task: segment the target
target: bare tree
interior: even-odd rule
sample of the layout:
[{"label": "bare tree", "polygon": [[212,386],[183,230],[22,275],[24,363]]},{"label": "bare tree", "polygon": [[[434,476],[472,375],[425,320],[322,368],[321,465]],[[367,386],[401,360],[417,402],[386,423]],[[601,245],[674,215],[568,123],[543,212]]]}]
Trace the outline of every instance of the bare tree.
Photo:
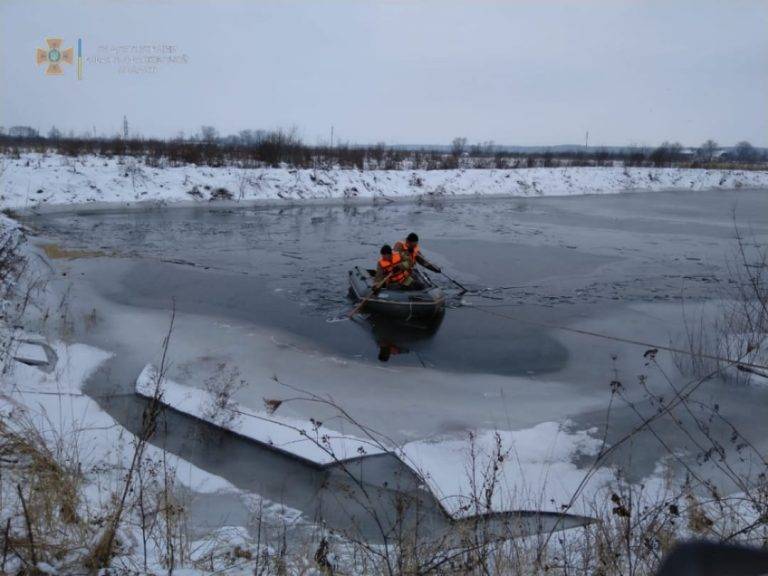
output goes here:
[{"label": "bare tree", "polygon": [[245,145],[250,145],[256,142],[257,138],[253,130],[245,129],[238,132],[238,137],[240,144]]},{"label": "bare tree", "polygon": [[661,145],[652,152],[649,158],[653,162],[654,166],[660,167],[663,166],[670,166],[681,157],[682,149],[682,145],[678,142],[674,142],[664,141]]},{"label": "bare tree", "polygon": [[711,161],[713,158],[719,147],[717,143],[713,139],[708,139],[701,145],[698,151],[701,158],[706,161]]},{"label": "bare tree", "polygon": [[463,137],[457,137],[452,140],[451,146],[451,152],[453,156],[458,157],[462,155],[465,151],[467,146],[467,138]]},{"label": "bare tree", "polygon": [[737,160],[746,162],[753,161],[757,159],[758,153],[750,142],[746,141],[742,141],[737,143],[734,150],[735,156]]},{"label": "bare tree", "polygon": [[207,143],[212,143],[216,141],[219,137],[218,132],[215,127],[211,126],[201,126],[200,131],[200,139]]}]

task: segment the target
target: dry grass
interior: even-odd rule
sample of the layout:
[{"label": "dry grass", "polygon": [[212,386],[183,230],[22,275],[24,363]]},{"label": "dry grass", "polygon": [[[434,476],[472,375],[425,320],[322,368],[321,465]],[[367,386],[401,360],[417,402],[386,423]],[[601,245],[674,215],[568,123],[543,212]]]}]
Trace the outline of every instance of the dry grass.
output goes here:
[{"label": "dry grass", "polygon": [[82,547],[87,538],[88,528],[80,514],[80,492],[82,488],[82,478],[70,453],[64,451],[64,446],[51,446],[39,432],[37,426],[21,412],[0,420],[0,459],[2,463],[3,477],[0,486],[4,502],[3,511],[13,510],[13,515],[7,519],[8,525],[5,561],[9,552],[20,560],[22,565],[31,569],[39,562],[58,563],[66,562],[77,548]]}]

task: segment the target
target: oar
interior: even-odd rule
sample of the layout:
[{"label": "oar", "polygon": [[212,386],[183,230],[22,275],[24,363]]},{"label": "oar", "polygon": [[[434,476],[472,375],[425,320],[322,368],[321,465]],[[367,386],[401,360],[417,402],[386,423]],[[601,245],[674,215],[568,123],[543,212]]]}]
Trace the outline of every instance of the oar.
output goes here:
[{"label": "oar", "polygon": [[385,277],[382,281],[375,285],[373,287],[370,294],[363,299],[349,312],[348,317],[352,317],[359,312],[359,311],[376,293],[391,277],[394,273],[394,271]]},{"label": "oar", "polygon": [[461,284],[457,281],[441,271],[440,274],[441,274],[447,279],[453,283],[462,290],[461,294],[468,292],[468,289]]},{"label": "oar", "polygon": [[[447,279],[453,283],[462,290],[461,295],[469,291],[468,289],[457,281],[446,274],[440,269],[440,273]],[[432,263],[427,260],[422,255],[422,259],[427,263],[433,268],[437,268]]]}]

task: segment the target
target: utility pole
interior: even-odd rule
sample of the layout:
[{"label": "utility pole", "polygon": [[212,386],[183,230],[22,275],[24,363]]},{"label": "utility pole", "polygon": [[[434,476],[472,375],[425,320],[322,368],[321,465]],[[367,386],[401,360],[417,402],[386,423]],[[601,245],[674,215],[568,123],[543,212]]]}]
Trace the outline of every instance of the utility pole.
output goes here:
[{"label": "utility pole", "polygon": [[128,139],[129,131],[127,116],[124,115],[123,120],[123,139],[126,140]]},{"label": "utility pole", "polygon": [[586,132],[585,143],[585,149],[588,148],[589,135],[589,131]]},{"label": "utility pole", "polygon": [[334,137],[334,127],[332,124],[330,134],[330,145],[331,149],[333,147]]}]

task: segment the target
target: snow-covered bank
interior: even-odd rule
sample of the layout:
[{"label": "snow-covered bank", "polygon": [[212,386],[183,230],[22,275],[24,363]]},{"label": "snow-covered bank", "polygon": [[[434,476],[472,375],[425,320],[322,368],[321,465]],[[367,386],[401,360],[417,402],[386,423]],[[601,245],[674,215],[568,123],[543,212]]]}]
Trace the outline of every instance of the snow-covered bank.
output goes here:
[{"label": "snow-covered bank", "polygon": [[[42,422],[40,430],[43,435],[50,434],[57,438],[77,438],[87,449],[87,459],[80,462],[86,472],[106,461],[114,461],[120,470],[129,464],[133,448],[130,439],[119,425],[90,398],[81,391],[84,383],[103,362],[110,358],[113,354],[82,344],[67,344],[58,342],[51,345],[58,360],[52,371],[46,372],[21,362],[16,362],[8,376],[4,388],[5,395],[0,405],[4,409],[23,409],[31,419]],[[166,455],[166,461],[172,460],[171,467],[177,470],[179,479],[191,489],[200,492],[236,491],[235,487],[222,478],[215,476],[171,455]],[[149,459],[159,457],[159,450],[150,444],[144,452]],[[13,354],[20,357],[18,347]],[[117,479],[123,474],[118,471]]]},{"label": "snow-covered bank", "polygon": [[18,222],[0,213],[0,320],[0,360],[0,369],[2,367],[12,342],[12,331],[2,324],[2,320],[10,324],[17,313],[10,298],[17,284],[20,271],[24,259],[19,249],[25,239]]},{"label": "snow-covered bank", "polygon": [[442,170],[318,170],[279,168],[249,169],[187,165],[182,167],[151,167],[134,158],[74,157],[28,153],[16,158],[0,157],[0,207],[31,208],[38,206],[92,203],[181,202],[207,202],[211,200],[233,200],[278,202],[319,200],[386,199],[455,196],[559,196],[613,193],[628,191],[695,190],[747,188],[768,188],[768,171],[717,170],[664,168],[577,167],[561,168]]},{"label": "snow-covered bank", "polygon": [[[40,453],[58,463],[47,467],[41,474],[55,472],[56,466],[77,471],[72,484],[75,520],[63,524],[70,532],[59,534],[54,544],[65,550],[70,540],[80,550],[87,550],[94,545],[99,530],[83,530],[80,522],[104,523],[114,509],[136,450],[136,438],[101,408],[96,401],[83,393],[83,386],[89,377],[113,355],[109,352],[79,343],[70,344],[59,341],[49,343],[55,358],[52,366],[34,366],[26,364],[32,345],[13,346],[11,355],[25,360],[10,363],[4,372],[0,398],[0,423],[6,445],[9,437],[28,436],[30,443],[38,442]],[[252,495],[243,494],[229,482],[200,468],[157,446],[147,444],[137,465],[141,479],[135,481],[130,493],[140,492],[150,502],[150,492],[158,481],[165,482],[165,489],[184,501],[204,494],[215,495],[229,494],[240,499],[242,505],[258,509],[264,518],[280,514],[281,518],[298,517],[298,512],[264,501],[255,502]],[[130,503],[127,507],[118,531],[119,542],[112,563],[117,573],[144,573],[141,567],[148,567],[148,574],[165,571],[166,551],[146,526],[149,512]],[[11,518],[10,533],[20,539],[25,532],[19,501],[16,495],[17,485],[34,487],[39,478],[32,476],[23,465],[25,454],[20,452],[18,468],[6,465],[0,490],[3,517]],[[233,544],[214,534],[188,544],[193,556],[213,569],[213,557],[232,550]],[[48,563],[56,573],[68,573],[80,564],[79,553],[70,552],[67,556]],[[41,338],[30,336],[15,342],[45,342]],[[8,557],[8,565],[15,572],[19,559]],[[243,534],[248,533],[244,527],[231,527]],[[189,570],[190,575],[205,572]]]},{"label": "snow-covered bank", "polygon": [[[20,226],[18,222],[0,213],[0,261],[6,258],[14,257],[18,256],[17,249],[23,240]],[[6,274],[4,269],[0,273],[0,283],[7,282],[11,282],[15,279],[10,274]]]}]

